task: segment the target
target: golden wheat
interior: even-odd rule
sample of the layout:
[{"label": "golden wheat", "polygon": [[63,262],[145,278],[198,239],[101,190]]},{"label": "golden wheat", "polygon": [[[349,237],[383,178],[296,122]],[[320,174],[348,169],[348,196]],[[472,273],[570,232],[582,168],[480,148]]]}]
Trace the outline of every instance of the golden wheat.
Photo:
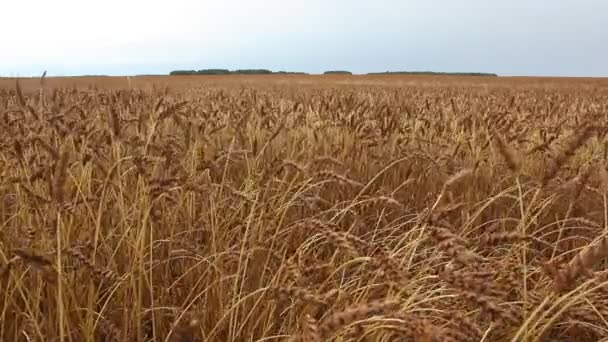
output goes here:
[{"label": "golden wheat", "polygon": [[0,81],[0,341],[41,340],[90,341],[241,341],[290,339],[294,341],[572,341],[599,341],[608,336],[607,275],[608,180],[606,126],[608,83],[603,80],[476,78],[354,77],[346,81],[330,77],[277,77],[160,78],[132,77],[127,85],[123,79],[53,79]]}]

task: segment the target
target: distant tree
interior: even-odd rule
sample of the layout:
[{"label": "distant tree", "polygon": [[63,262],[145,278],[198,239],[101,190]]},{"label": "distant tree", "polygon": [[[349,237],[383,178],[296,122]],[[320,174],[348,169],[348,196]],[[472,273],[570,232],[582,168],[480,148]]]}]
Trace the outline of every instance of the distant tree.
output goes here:
[{"label": "distant tree", "polygon": [[347,75],[352,75],[352,72],[348,71],[336,70],[334,71],[327,71],[323,73],[326,75],[336,74]]},{"label": "distant tree", "polygon": [[272,74],[272,71],[265,69],[240,69],[232,72],[234,74],[254,75],[257,74]]},{"label": "distant tree", "polygon": [[226,75],[230,74],[230,71],[227,69],[202,69],[204,70],[200,70],[196,73],[199,75]]},{"label": "distant tree", "polygon": [[197,72],[194,70],[177,70],[176,71],[172,71],[171,70],[170,75],[178,76],[183,75],[195,75]]},{"label": "distant tree", "polygon": [[435,75],[458,76],[481,76],[496,77],[498,74],[490,73],[466,72],[444,72],[422,71],[385,71],[387,72],[368,73],[368,75]]},{"label": "distant tree", "polygon": [[258,75],[281,74],[295,74],[302,75],[307,74],[302,72],[290,72],[284,71],[274,72],[270,70],[264,69],[240,69],[232,71],[225,69],[202,69],[197,71],[195,70],[179,70],[171,71],[169,75],[175,75],[179,76],[184,75]]}]

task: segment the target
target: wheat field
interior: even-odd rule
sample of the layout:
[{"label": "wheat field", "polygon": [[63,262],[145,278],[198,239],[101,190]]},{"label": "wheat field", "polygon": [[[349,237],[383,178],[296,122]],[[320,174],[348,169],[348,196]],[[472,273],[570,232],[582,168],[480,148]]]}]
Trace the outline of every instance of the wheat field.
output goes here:
[{"label": "wheat field", "polygon": [[487,78],[461,77],[227,76],[219,77],[161,77],[0,80],[0,341],[13,341],[388,341],[608,341],[608,199],[608,80],[595,79]]}]

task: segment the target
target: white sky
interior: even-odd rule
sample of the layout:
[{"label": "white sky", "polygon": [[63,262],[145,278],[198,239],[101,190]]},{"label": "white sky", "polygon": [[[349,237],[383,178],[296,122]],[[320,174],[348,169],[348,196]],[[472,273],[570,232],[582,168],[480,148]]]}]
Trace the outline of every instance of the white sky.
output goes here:
[{"label": "white sky", "polygon": [[49,75],[167,73],[174,69],[245,68],[315,72],[336,69],[349,70],[358,73],[392,70],[470,71],[491,72],[508,75],[608,76],[608,0],[514,0],[508,1],[454,0],[262,0],[174,0],[170,1],[142,0],[52,0],[0,0],[0,76],[20,76],[39,75],[46,69]]}]

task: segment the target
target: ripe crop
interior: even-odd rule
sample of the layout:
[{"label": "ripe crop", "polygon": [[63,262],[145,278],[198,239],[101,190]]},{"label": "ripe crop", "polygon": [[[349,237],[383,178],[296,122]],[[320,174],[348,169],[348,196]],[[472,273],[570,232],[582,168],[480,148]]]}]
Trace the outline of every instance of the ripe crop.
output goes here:
[{"label": "ripe crop", "polygon": [[90,87],[77,81],[50,79],[43,85],[0,82],[0,341],[362,341],[596,341],[608,338],[608,281],[605,257],[608,253],[608,83],[600,80],[548,80],[418,77],[285,76],[138,79],[117,86],[113,78]]}]

